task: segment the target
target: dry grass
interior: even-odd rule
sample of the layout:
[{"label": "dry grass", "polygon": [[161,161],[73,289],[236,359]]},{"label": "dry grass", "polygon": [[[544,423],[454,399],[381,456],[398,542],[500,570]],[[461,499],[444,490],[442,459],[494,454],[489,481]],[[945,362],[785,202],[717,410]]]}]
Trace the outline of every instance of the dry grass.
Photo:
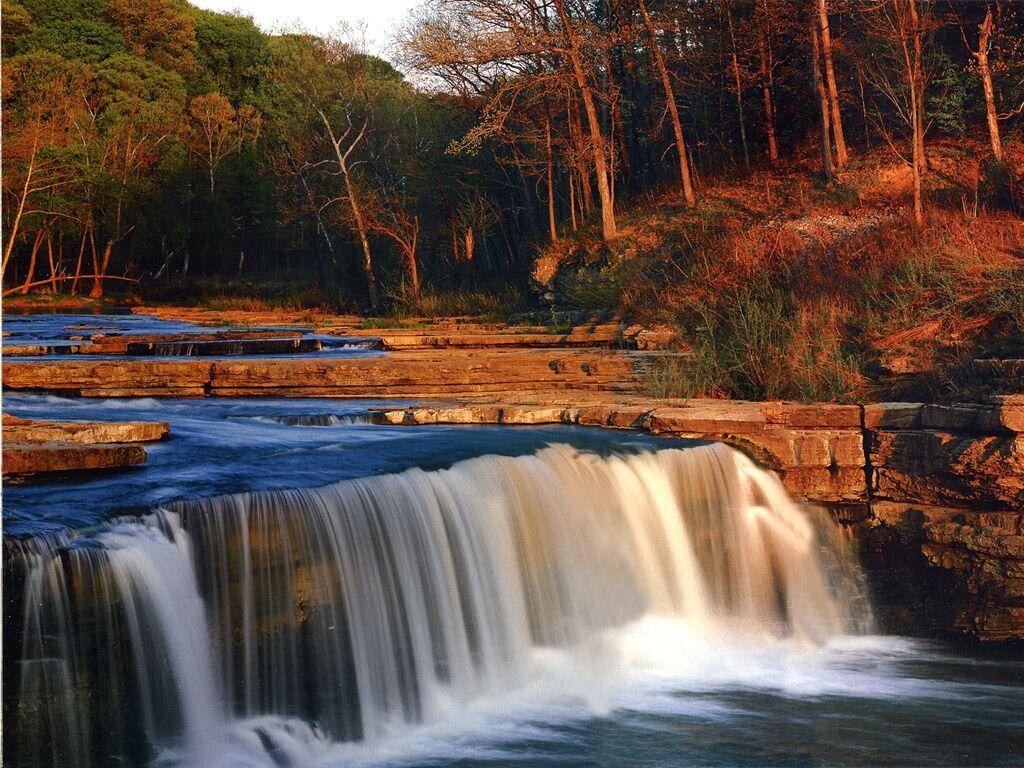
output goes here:
[{"label": "dry grass", "polygon": [[[672,324],[693,354],[685,365],[671,358],[649,374],[651,393],[690,396],[847,400],[896,392],[913,372],[920,397],[940,397],[945,390],[962,394],[971,355],[1024,355],[1024,222],[1014,214],[981,206],[930,205],[925,227],[914,227],[906,210],[890,205],[904,193],[902,168],[876,160],[863,161],[833,187],[813,186],[802,174],[764,174],[706,191],[695,211],[653,203],[633,212],[622,226],[623,236],[604,257],[592,242],[563,242],[558,261],[577,264],[563,296],[571,300],[574,286],[587,283],[591,296],[613,288],[619,307],[640,322]],[[946,184],[957,190],[979,189],[977,164],[960,147],[933,150],[933,185]],[[877,200],[886,200],[890,207],[879,209]]]}]

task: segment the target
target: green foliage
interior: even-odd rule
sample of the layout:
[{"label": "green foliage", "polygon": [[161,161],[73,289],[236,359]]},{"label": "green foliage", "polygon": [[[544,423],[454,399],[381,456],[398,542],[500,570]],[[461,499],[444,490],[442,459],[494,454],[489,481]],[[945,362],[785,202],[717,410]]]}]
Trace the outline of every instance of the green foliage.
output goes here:
[{"label": "green foliage", "polygon": [[1023,192],[1024,185],[1012,166],[1007,162],[1001,162],[989,157],[982,163],[979,187],[979,199],[991,208],[1019,212],[1024,206]]},{"label": "green foliage", "polygon": [[686,357],[666,356],[658,358],[646,376],[648,392],[663,397],[734,397],[744,399],[792,399],[804,401],[848,401],[856,398],[864,386],[857,356],[850,353],[829,312],[820,308],[800,308],[794,296],[778,290],[752,290],[723,299],[719,307],[700,305],[690,308],[698,325],[693,330],[692,353]]},{"label": "green foliage", "polygon": [[939,128],[950,136],[960,138],[966,135],[968,125],[967,109],[971,93],[978,89],[976,78],[965,68],[956,64],[945,52],[938,52],[933,57],[932,67],[940,72],[934,81],[926,99],[927,112],[935,121]]}]

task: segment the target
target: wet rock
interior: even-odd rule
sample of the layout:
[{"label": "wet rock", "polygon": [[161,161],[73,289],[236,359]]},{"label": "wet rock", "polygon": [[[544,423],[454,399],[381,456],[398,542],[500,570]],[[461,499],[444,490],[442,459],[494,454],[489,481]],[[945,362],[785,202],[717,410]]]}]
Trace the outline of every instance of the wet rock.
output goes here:
[{"label": "wet rock", "polygon": [[66,422],[18,420],[19,424],[5,420],[3,434],[4,442],[46,442],[57,441],[83,444],[145,442],[162,440],[168,433],[170,425],[166,422]]},{"label": "wet rock", "polygon": [[4,477],[24,478],[37,475],[78,471],[105,470],[133,466],[146,462],[146,452],[141,446],[133,444],[115,444],[87,445],[65,442],[9,442],[5,440],[3,446],[3,473]]}]

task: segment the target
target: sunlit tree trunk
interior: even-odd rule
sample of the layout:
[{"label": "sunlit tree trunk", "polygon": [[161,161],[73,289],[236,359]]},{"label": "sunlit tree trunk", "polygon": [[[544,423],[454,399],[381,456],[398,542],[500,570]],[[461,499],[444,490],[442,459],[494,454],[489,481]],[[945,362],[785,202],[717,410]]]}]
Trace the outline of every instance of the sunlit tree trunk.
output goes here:
[{"label": "sunlit tree trunk", "polygon": [[833,133],[835,144],[837,165],[840,169],[845,167],[848,162],[848,154],[842,122],[837,83],[835,73],[832,40],[828,17],[828,0],[818,0],[818,4],[821,38],[821,54],[824,64]]},{"label": "sunlit tree trunk", "polygon": [[725,0],[726,13],[730,38],[733,77],[737,104],[741,142],[743,154],[744,166],[747,170],[751,168],[745,123],[742,81],[739,64],[737,46],[731,9],[731,0]]},{"label": "sunlit tree trunk", "polygon": [[593,152],[601,209],[603,239],[609,240],[617,236],[613,198],[604,138],[592,92],[583,63],[583,54],[573,26],[566,10],[564,0],[553,0],[563,26],[563,32],[568,48],[566,52],[572,66],[586,114],[590,141]]},{"label": "sunlit tree trunk", "polygon": [[820,49],[818,31],[819,26],[817,21],[813,20],[810,26],[811,30],[812,62],[812,77],[814,89],[818,96],[821,116],[821,151],[823,167],[823,174],[827,180],[831,181],[834,177],[830,131],[831,124],[828,97],[821,77],[820,56]]},{"label": "sunlit tree trunk", "polygon": [[41,227],[36,233],[30,255],[30,258],[25,280],[20,292],[23,295],[27,295],[33,282],[38,252],[47,234],[45,228]]},{"label": "sunlit tree trunk", "polygon": [[547,202],[550,237],[553,243],[558,241],[555,205],[554,180],[554,165],[552,147],[551,127],[550,116],[546,123],[546,169],[547,191]]},{"label": "sunlit tree trunk", "polygon": [[758,35],[758,44],[763,103],[765,118],[765,129],[768,142],[769,159],[773,166],[778,162],[779,157],[775,123],[775,113],[773,89],[774,83],[774,58],[771,40],[769,10],[765,1],[763,9],[763,23]]},{"label": "sunlit tree trunk", "polygon": [[644,0],[636,0],[642,17],[649,41],[650,54],[660,77],[673,129],[679,162],[681,183],[682,183],[684,199],[688,206],[693,206],[696,200],[688,163],[687,149],[677,104],[665,60]]},{"label": "sunlit tree trunk", "polygon": [[985,99],[987,123],[993,155],[997,161],[1003,161],[1003,151],[999,128],[995,95],[989,58],[989,53],[991,38],[994,28],[994,20],[992,7],[988,6],[984,21],[979,27],[979,41],[978,50],[972,54],[977,61]]}]

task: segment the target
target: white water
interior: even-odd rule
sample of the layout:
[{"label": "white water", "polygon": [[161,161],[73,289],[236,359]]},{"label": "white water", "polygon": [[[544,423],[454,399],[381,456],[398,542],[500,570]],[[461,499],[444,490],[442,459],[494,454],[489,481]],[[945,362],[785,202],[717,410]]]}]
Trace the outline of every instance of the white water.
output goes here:
[{"label": "white water", "polygon": [[[14,729],[19,756],[49,750],[53,765],[104,765],[103,755],[138,755],[167,765],[240,766],[337,764],[338,760],[372,761],[433,752],[437,742],[484,727],[493,737],[504,712],[565,706],[566,697],[600,713],[622,704],[627,681],[689,678],[732,679],[760,653],[762,666],[813,664],[819,648],[866,625],[852,569],[828,532],[788,499],[777,478],[722,445],[603,458],[555,445],[533,456],[476,458],[435,473],[418,470],[311,489],[244,494],[185,503],[143,519],[122,520],[94,536],[91,545],[59,553],[65,542],[36,542],[26,551],[21,697],[28,713],[46,709],[49,715],[21,718]],[[121,724],[115,735],[97,732],[96,722]]]}]

